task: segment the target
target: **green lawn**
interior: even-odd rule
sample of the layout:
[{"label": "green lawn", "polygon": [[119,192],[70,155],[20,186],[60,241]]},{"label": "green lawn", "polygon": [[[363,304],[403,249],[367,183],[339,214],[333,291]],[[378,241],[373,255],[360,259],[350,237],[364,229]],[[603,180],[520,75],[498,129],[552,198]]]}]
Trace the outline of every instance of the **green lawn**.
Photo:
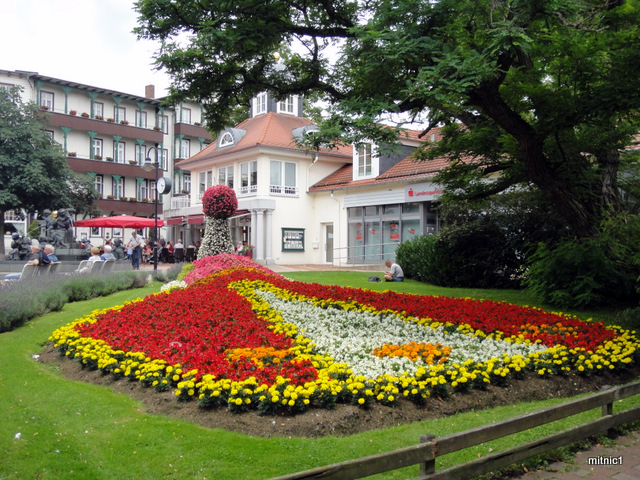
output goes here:
[{"label": "green lawn", "polygon": [[[328,437],[320,439],[260,438],[204,427],[167,417],[147,414],[143,405],[106,387],[66,380],[55,367],[38,362],[31,356],[39,354],[52,330],[95,309],[121,304],[126,301],[159,290],[157,283],[143,289],[117,293],[107,297],[69,304],[61,311],[35,319],[19,329],[0,335],[0,415],[3,420],[0,426],[0,479],[120,479],[183,479],[238,480],[261,479],[415,444],[424,433],[443,435],[485,424],[555,404],[559,400],[521,404],[462,414],[438,420],[422,422],[340,438]],[[390,288],[413,293],[425,293],[496,298],[521,303],[531,302],[522,292],[475,291],[438,289],[409,281],[402,284],[375,284],[366,282],[366,274],[329,272],[302,272],[288,275],[296,279],[379,289]],[[440,467],[470,459],[494,449],[505,448],[517,441],[510,437],[444,458]],[[418,476],[416,467],[371,478],[400,479]],[[520,441],[559,427],[552,426],[525,432],[516,440]],[[616,404],[616,410],[638,403],[636,398]],[[599,415],[597,410],[581,416],[587,418]],[[265,423],[273,421],[266,416]]]}]

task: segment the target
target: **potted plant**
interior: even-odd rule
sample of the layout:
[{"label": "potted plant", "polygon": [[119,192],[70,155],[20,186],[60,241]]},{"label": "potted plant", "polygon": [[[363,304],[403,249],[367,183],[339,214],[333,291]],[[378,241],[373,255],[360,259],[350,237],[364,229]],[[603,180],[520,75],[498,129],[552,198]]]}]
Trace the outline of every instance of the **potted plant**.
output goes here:
[{"label": "potted plant", "polygon": [[48,111],[49,109],[49,107],[45,105],[41,105],[40,108],[40,109],[44,111]]},{"label": "potted plant", "polygon": [[142,203],[148,203],[148,199],[146,198],[144,198],[140,201],[142,201]]},{"label": "potted plant", "polygon": [[93,117],[97,120],[103,120],[103,116],[101,115],[97,115]]},{"label": "potted plant", "polygon": [[189,190],[187,189],[183,189],[182,192],[184,194],[188,194],[189,192]]},{"label": "potted plant", "polygon": [[107,158],[106,156],[106,160],[112,162],[114,160],[113,157],[108,156]]},{"label": "potted plant", "polygon": [[253,252],[254,248],[253,246],[249,244],[245,244],[243,247],[243,252],[244,256],[251,258],[253,258]]},{"label": "potted plant", "polygon": [[107,199],[111,199],[111,200],[115,199],[114,195],[107,195]]},{"label": "potted plant", "polygon": [[77,113],[77,111],[75,110],[70,110],[69,113],[70,115],[74,115],[74,117]]},{"label": "potted plant", "polygon": [[107,122],[111,122],[112,123],[114,122],[114,118],[107,118]]},{"label": "potted plant", "polygon": [[89,117],[89,114],[87,112],[83,112],[81,115],[82,117],[87,118]]},{"label": "potted plant", "polygon": [[76,152],[68,152],[68,156],[71,157],[76,157],[77,153],[76,155]]},{"label": "potted plant", "polygon": [[94,157],[94,159],[99,160],[103,159],[102,158],[102,155],[98,154],[95,154]]},{"label": "potted plant", "polygon": [[135,197],[130,197],[129,200],[131,202],[136,202],[137,200],[137,198]]},{"label": "potted plant", "polygon": [[156,131],[160,131],[161,129],[161,127],[156,125],[155,127],[154,125],[153,129]]},{"label": "potted plant", "polygon": [[128,125],[130,123],[126,120],[122,120],[121,119],[120,124],[124,125]]},{"label": "potted plant", "polygon": [[194,126],[200,126],[203,124],[200,122],[194,122]]},{"label": "potted plant", "polygon": [[132,165],[136,165],[138,163],[134,160],[129,160],[128,163]]}]

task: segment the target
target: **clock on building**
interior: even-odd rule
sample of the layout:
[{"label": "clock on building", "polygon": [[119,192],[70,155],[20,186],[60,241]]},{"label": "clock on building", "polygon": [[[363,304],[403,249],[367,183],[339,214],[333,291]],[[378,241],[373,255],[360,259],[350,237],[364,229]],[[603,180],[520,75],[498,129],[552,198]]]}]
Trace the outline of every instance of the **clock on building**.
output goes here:
[{"label": "clock on building", "polygon": [[158,179],[157,184],[157,190],[159,194],[167,194],[170,192],[171,188],[171,180],[165,177],[162,177]]}]

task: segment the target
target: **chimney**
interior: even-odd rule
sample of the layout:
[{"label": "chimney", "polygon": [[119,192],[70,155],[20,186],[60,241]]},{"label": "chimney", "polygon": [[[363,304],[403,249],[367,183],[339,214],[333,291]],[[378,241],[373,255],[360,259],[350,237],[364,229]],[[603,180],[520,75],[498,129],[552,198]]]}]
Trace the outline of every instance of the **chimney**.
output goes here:
[{"label": "chimney", "polygon": [[155,86],[153,85],[147,85],[145,88],[145,97],[148,98],[152,99],[155,98]]}]

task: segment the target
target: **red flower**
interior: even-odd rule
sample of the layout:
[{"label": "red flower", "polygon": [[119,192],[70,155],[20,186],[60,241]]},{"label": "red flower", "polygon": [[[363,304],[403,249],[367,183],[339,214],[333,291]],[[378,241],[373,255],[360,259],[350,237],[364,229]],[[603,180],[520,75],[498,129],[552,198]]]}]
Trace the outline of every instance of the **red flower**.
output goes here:
[{"label": "red flower", "polygon": [[238,204],[236,195],[233,189],[225,185],[216,185],[209,188],[204,192],[202,200],[203,207],[203,211],[206,216],[221,219],[225,219],[231,216],[236,211]]}]

